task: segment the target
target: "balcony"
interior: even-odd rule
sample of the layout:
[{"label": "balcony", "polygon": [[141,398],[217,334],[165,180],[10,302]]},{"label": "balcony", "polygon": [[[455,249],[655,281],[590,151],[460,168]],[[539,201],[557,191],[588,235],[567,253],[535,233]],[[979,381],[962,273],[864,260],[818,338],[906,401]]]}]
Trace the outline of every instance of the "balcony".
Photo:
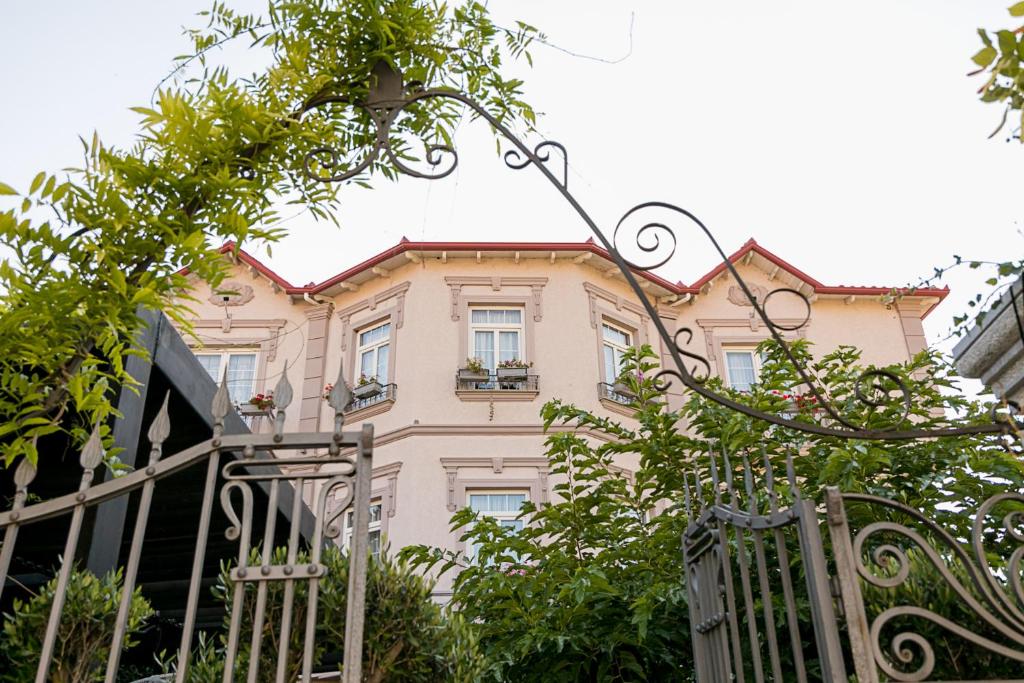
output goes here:
[{"label": "balcony", "polygon": [[600,382],[598,386],[599,399],[610,401],[620,405],[627,406],[631,405],[636,399],[635,395],[620,391],[616,391],[616,385]]},{"label": "balcony", "polygon": [[344,412],[347,419],[361,419],[384,412],[390,408],[397,398],[397,384],[392,383],[380,385],[380,391],[367,396],[354,398]]},{"label": "balcony", "polygon": [[[640,407],[637,396],[628,391],[623,391],[623,385],[601,382],[597,385],[599,401],[606,408],[614,412],[633,417]],[[646,402],[646,406],[665,405],[664,395],[659,397],[649,398]]]},{"label": "balcony", "polygon": [[539,392],[539,379],[537,375],[529,374],[513,375],[493,373],[485,371],[481,373],[469,373],[461,370],[456,376],[456,394],[462,401],[529,401],[535,399]]}]

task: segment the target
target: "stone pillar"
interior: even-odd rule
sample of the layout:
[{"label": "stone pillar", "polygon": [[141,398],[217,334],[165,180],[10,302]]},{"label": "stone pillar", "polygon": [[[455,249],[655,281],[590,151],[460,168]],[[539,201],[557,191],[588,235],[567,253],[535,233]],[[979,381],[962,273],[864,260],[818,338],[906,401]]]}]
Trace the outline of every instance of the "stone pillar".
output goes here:
[{"label": "stone pillar", "polygon": [[895,304],[898,313],[908,352],[908,359],[927,348],[927,343],[922,322],[923,307],[921,301],[910,299],[902,299]]},{"label": "stone pillar", "polygon": [[300,411],[300,431],[319,431],[319,426],[323,391],[325,384],[325,367],[330,317],[333,311],[333,304],[327,303],[309,309],[305,312],[308,321]]}]

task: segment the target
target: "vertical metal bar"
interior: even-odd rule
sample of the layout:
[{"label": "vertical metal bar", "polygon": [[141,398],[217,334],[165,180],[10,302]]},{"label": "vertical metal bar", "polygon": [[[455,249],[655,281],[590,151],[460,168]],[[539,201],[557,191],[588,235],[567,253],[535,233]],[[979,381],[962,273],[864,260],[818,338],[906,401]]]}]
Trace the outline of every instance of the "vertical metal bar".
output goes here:
[{"label": "vertical metal bar", "polygon": [[[284,596],[281,617],[280,635],[276,676],[276,683],[285,683],[289,655],[295,586],[295,579],[289,577],[285,582]],[[296,567],[299,536],[299,526],[304,478],[298,477],[293,485],[294,493],[290,530],[288,542],[288,550],[286,572],[294,573]]]},{"label": "vertical metal bar", "polygon": [[[122,593],[115,625],[115,630],[108,659],[105,679],[106,683],[113,683],[116,677],[126,633],[132,599],[134,593],[140,557],[146,531],[155,483],[153,466],[158,462],[162,454],[162,444],[170,432],[168,409],[170,394],[168,390],[162,405],[152,423],[147,435],[151,445],[149,461],[146,472],[149,477],[143,484],[130,551],[122,586]],[[130,494],[125,494],[125,509]],[[118,533],[118,545],[120,537]]]},{"label": "vertical metal bar", "polygon": [[753,531],[754,551],[758,574],[769,655],[772,671],[773,681],[783,681],[778,645],[771,591],[765,554],[763,535],[762,531]]},{"label": "vertical metal bar", "polygon": [[[314,575],[309,578],[307,607],[301,682],[308,683],[311,679],[313,659],[315,648],[315,637],[317,617],[319,578]],[[325,485],[321,490],[320,497],[312,541],[312,549],[309,568],[311,574],[316,571],[321,559],[323,544],[323,519],[326,513],[326,497],[330,489]]]},{"label": "vertical metal bar", "polygon": [[125,571],[120,602],[104,680],[108,683],[113,683],[116,678],[121,653],[123,648],[132,599],[134,592],[140,557],[153,494],[154,480],[148,479],[143,486],[128,561]]},{"label": "vertical metal bar", "polygon": [[[250,656],[247,679],[251,683],[256,683],[259,671],[259,660],[262,644],[268,587],[268,580],[259,580],[257,590],[257,597],[253,621],[253,629],[250,648]],[[269,573],[269,568],[273,561],[273,548],[279,491],[279,479],[272,479],[270,485],[262,550],[261,565],[260,572]]]},{"label": "vertical metal bar", "polygon": [[757,619],[745,545],[745,535],[740,527],[736,527],[737,531],[737,559],[740,569],[744,606],[748,623],[747,629],[750,640],[750,649],[755,680],[759,683],[763,683],[764,677],[758,626],[756,620]]},{"label": "vertical metal bar", "polygon": [[806,668],[803,656],[803,647],[798,625],[798,617],[791,575],[791,571],[785,537],[781,528],[775,528],[774,535],[781,576],[784,602],[786,607],[786,618],[795,669],[798,683],[807,683]]},{"label": "vertical metal bar", "polygon": [[372,458],[373,428],[372,424],[363,424],[357,453],[354,503],[354,526],[351,545],[344,653],[343,683],[362,683],[362,655],[365,608],[366,578],[368,559],[368,532]]},{"label": "vertical metal bar", "polygon": [[[243,508],[242,517],[238,521],[239,537],[238,568],[239,580],[235,582],[232,600],[232,610],[226,647],[223,683],[231,683],[234,679],[234,670],[239,642],[242,617],[242,611],[247,583],[240,579],[245,579],[248,571],[248,558],[250,550],[252,521],[252,499],[250,486],[246,483],[239,486],[243,496]],[[227,485],[221,492],[222,500],[231,493]]]},{"label": "vertical metal bar", "polygon": [[76,553],[85,511],[85,492],[90,486],[97,466],[102,462],[104,451],[97,422],[81,453],[80,461],[83,471],[77,498],[78,503],[74,508],[62,558],[62,563],[54,593],[35,679],[35,683],[45,683],[53,655],[71,573],[74,566]]},{"label": "vertical metal bar", "polygon": [[859,683],[878,683],[878,673],[874,661],[872,641],[857,574],[854,553],[850,531],[840,490],[829,486],[826,490],[826,503],[830,534],[847,625],[848,637],[856,676]]},{"label": "vertical metal bar", "polygon": [[214,493],[219,469],[220,451],[215,449],[210,452],[204,489],[200,519],[190,578],[190,583],[186,606],[186,611],[179,651],[175,683],[184,683],[191,652],[191,644],[194,630],[209,531]]},{"label": "vertical metal bar", "polygon": [[[771,663],[773,680],[782,681],[781,665],[779,659],[778,647],[768,570],[765,558],[763,535],[762,530],[751,530],[754,548],[754,557],[760,590],[769,658]],[[752,472],[748,457],[744,454],[743,459],[745,486],[748,499],[748,511],[752,519],[759,514],[760,510],[754,489]],[[766,458],[765,484],[770,498],[773,491],[773,480],[770,461]],[[765,448],[762,444],[762,455]]]},{"label": "vertical metal bar", "polygon": [[[795,671],[798,683],[806,683],[806,669],[803,657],[802,643],[798,626],[795,598],[791,578],[791,572],[784,532],[781,528],[775,528],[773,532],[782,585],[783,597],[785,606],[786,620]],[[763,446],[762,451],[765,463],[765,474],[769,506],[769,511],[773,515],[779,511],[779,500],[775,485],[772,461]],[[787,477],[790,462],[787,457]]]},{"label": "vertical metal bar", "polygon": [[835,683],[841,683],[847,680],[842,651],[829,583],[827,569],[814,501],[802,500],[796,503],[800,536],[800,541],[810,602],[811,611],[823,680]]},{"label": "vertical metal bar", "polygon": [[[737,560],[740,570],[744,607],[747,619],[747,629],[750,645],[754,677],[757,683],[763,683],[764,679],[760,645],[753,594],[745,543],[746,539],[742,526],[735,524],[737,544]],[[726,474],[730,497],[729,505],[732,510],[739,511],[740,507],[734,483],[731,462],[726,458],[727,469]],[[740,614],[735,614],[734,618],[738,620]]]},{"label": "vertical metal bar", "polygon": [[16,490],[11,509],[11,521],[4,531],[3,544],[0,548],[0,597],[2,595],[13,556],[14,549],[17,538],[19,526],[17,519],[20,515],[19,511],[23,508],[27,497],[27,487],[35,478],[37,470],[34,464],[24,457],[14,473],[14,481]]}]

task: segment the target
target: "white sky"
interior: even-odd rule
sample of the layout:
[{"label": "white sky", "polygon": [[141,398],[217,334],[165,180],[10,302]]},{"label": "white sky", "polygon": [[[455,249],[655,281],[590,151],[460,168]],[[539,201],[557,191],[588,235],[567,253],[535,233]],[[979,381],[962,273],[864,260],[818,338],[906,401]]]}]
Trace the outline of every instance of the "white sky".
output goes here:
[{"label": "white sky", "polygon": [[[527,82],[527,98],[543,115],[540,130],[568,147],[571,166],[569,186],[608,232],[626,209],[641,201],[662,200],[685,206],[706,221],[729,253],[750,236],[826,284],[901,285],[927,274],[957,253],[975,259],[1019,258],[1019,188],[1024,149],[1001,136],[987,141],[1001,111],[976,99],[978,80],[965,77],[979,44],[975,27],[1008,27],[1007,0],[897,0],[842,3],[819,0],[630,2],[491,0],[491,9],[500,24],[520,18],[541,28],[553,43],[578,53],[616,59],[628,53],[631,14],[634,18],[631,56],[614,66],[534,46],[534,68],[515,67]],[[77,165],[81,148],[76,136],[98,131],[108,143],[128,144],[138,127],[130,106],[147,104],[153,87],[169,70],[172,57],[189,49],[180,31],[209,0],[140,3],[136,0],[66,0],[8,5],[0,23],[0,82],[0,180],[24,189],[35,172]],[[582,240],[589,236],[584,226],[535,172],[507,170],[482,124],[467,125],[459,138],[460,169],[445,181],[380,181],[376,190],[346,189],[342,230],[302,217],[290,222],[291,236],[276,248],[269,265],[296,284],[322,280],[400,240]],[[691,283],[714,263],[708,248],[695,230],[683,230],[678,259],[662,274]],[[967,298],[983,288],[976,272],[949,279],[953,294],[926,322],[933,341],[942,335]],[[237,7],[260,7],[263,3],[235,0]]]}]

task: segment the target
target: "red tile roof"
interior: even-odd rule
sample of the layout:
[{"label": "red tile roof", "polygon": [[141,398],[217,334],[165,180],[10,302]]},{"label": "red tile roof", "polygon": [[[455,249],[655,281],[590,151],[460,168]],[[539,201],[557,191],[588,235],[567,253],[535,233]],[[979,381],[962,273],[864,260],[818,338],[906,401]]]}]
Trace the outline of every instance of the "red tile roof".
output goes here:
[{"label": "red tile roof", "polygon": [[[220,249],[221,254],[235,251],[240,262],[252,267],[282,288],[288,294],[316,294],[404,253],[411,252],[493,252],[497,251],[534,252],[574,251],[591,253],[613,263],[610,253],[590,239],[584,242],[412,242],[403,237],[398,244],[321,282],[300,286],[293,285],[243,249],[236,249],[233,242],[226,243]],[[940,301],[948,295],[950,288],[921,288],[914,290],[903,287],[825,285],[780,257],[764,248],[753,239],[749,240],[727,258],[730,262],[737,263],[752,251],[810,286],[814,294],[854,296],[878,296],[895,293],[907,296],[936,298]],[[698,294],[702,287],[726,270],[725,262],[719,264],[688,287],[681,282],[673,283],[653,273],[634,269],[633,273],[677,295]],[[923,314],[930,313],[938,301]],[[188,268],[181,272],[187,274]]]}]

